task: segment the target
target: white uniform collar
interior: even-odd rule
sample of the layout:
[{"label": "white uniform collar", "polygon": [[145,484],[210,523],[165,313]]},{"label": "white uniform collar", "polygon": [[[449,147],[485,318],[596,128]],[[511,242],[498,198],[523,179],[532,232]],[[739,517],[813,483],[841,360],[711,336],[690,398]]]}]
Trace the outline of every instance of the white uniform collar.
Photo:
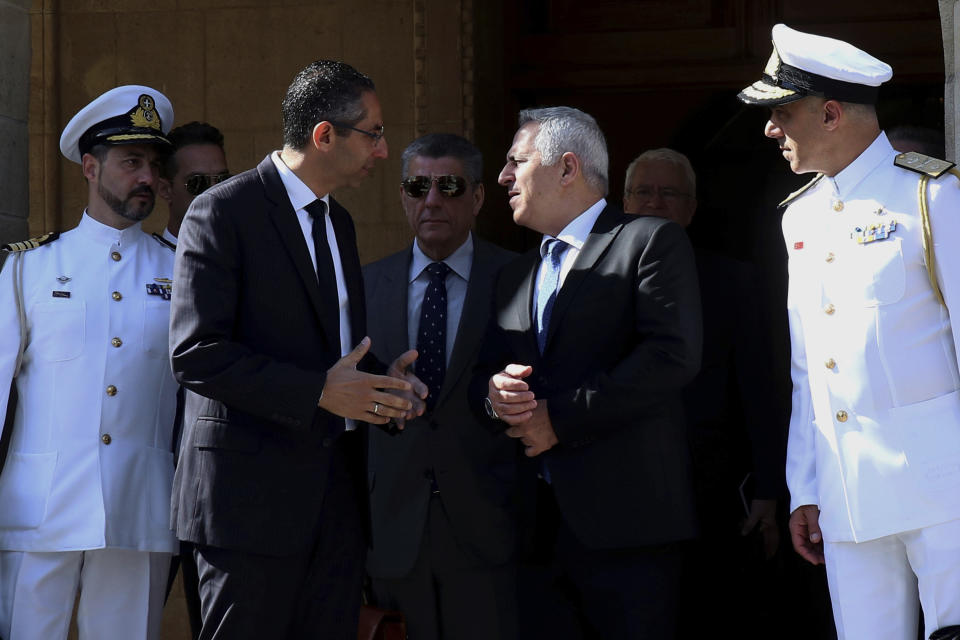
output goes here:
[{"label": "white uniform collar", "polygon": [[828,178],[834,190],[835,195],[842,199],[846,199],[849,195],[864,178],[880,165],[887,161],[894,150],[890,144],[885,133],[881,131],[875,140],[851,163],[832,178]]},{"label": "white uniform collar", "polygon": [[85,210],[77,228],[79,232],[94,242],[122,246],[133,244],[144,237],[140,221],[122,230],[104,224],[94,219]]},{"label": "white uniform collar", "polygon": [[178,240],[177,236],[174,236],[169,229],[170,228],[165,228],[161,237],[176,246]]}]

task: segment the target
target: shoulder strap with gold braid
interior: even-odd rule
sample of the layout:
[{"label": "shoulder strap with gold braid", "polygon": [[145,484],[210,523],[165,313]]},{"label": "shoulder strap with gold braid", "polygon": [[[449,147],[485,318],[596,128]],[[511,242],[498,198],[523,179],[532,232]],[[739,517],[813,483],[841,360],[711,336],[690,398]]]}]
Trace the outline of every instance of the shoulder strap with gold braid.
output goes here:
[{"label": "shoulder strap with gold braid", "polygon": [[[931,175],[923,174],[919,182],[918,189],[922,227],[922,233],[923,249],[926,267],[931,285],[938,300],[942,305],[946,306],[939,286],[936,279],[935,264],[935,258],[933,250],[933,243],[927,194],[927,186]],[[960,179],[960,171],[956,167],[952,167],[947,171]]]},{"label": "shoulder strap with gold braid", "polygon": [[51,232],[39,237],[0,246],[0,250],[13,253],[12,259],[14,297],[20,326],[20,342],[13,375],[14,379],[20,371],[27,338],[27,326],[25,310],[23,287],[23,257],[25,252],[53,242],[59,238],[59,232]]},{"label": "shoulder strap with gold braid", "polygon": [[960,179],[960,171],[952,163],[913,152],[896,155],[894,165],[922,174],[918,185],[918,196],[921,219],[922,245],[925,265],[931,286],[940,304],[946,306],[942,293],[936,278],[935,259],[927,193],[927,187],[931,178],[937,179],[946,173],[950,173]]}]

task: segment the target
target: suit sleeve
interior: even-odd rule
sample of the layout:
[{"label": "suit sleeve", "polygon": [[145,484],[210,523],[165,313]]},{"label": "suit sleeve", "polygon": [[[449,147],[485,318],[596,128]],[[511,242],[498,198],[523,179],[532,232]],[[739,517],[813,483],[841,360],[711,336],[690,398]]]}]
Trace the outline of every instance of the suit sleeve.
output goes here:
[{"label": "suit sleeve", "polygon": [[[554,430],[561,443],[571,446],[591,441],[604,432],[638,425],[654,411],[662,411],[664,394],[676,393],[696,375],[701,360],[702,331],[699,290],[693,253],[685,232],[677,223],[658,224],[650,233],[636,263],[629,266],[636,321],[632,333],[632,345],[614,366],[589,376],[576,388],[549,395],[549,411]],[[618,238],[617,242],[642,242],[642,238]]]},{"label": "suit sleeve", "polygon": [[738,397],[750,445],[752,466],[756,479],[754,498],[777,499],[784,495],[784,469],[788,414],[784,398],[778,392],[772,359],[772,338],[755,303],[761,296],[755,271],[750,265],[737,263],[738,271],[735,286],[734,312],[737,320],[733,364]]},{"label": "suit sleeve", "polygon": [[222,207],[224,202],[204,194],[192,204],[181,228],[174,271],[170,332],[170,347],[173,370],[178,381],[190,390],[266,420],[309,430],[320,416],[330,416],[317,403],[325,382],[325,371],[308,370],[259,352],[253,346],[237,341],[234,336],[244,270],[251,268],[238,234],[237,226],[243,219]]}]

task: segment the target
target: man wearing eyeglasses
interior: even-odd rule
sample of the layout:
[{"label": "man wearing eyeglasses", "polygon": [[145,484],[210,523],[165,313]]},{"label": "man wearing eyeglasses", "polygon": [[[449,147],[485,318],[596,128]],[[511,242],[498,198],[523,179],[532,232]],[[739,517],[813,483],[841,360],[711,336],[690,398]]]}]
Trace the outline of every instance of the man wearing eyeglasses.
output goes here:
[{"label": "man wearing eyeglasses", "polygon": [[413,141],[403,153],[400,201],[416,240],[409,247],[364,268],[369,328],[376,355],[386,360],[412,347],[418,350],[416,374],[429,388],[426,414],[395,435],[376,430],[370,431],[368,467],[374,545],[367,560],[376,605],[404,611],[412,639],[507,639],[516,637],[514,518],[509,506],[515,478],[516,445],[504,435],[489,436],[469,409],[467,389],[488,317],[495,274],[515,255],[475,236],[470,229],[484,202],[481,152],[464,138],[451,134],[430,134]]},{"label": "man wearing eyeglasses", "polygon": [[181,223],[192,200],[211,186],[230,178],[224,150],[224,137],[219,130],[208,123],[194,121],[173,129],[168,136],[174,149],[163,167],[163,176],[159,184],[159,195],[168,202],[169,216],[167,226],[161,238],[175,248]]},{"label": "man wearing eyeglasses", "polygon": [[396,377],[365,372],[388,370],[367,354],[365,301],[354,227],[348,212],[329,195],[335,188],[358,185],[387,154],[380,106],[372,80],[344,63],[324,60],[311,63],[294,78],[282,103],[284,145],[254,168],[201,193],[190,206],[179,233],[170,330],[171,360],[176,377],[186,389],[184,434],[174,481],[172,519],[178,537],[190,544],[199,570],[203,638],[356,638],[365,552],[369,541],[363,441],[357,421],[380,425],[414,416],[421,408],[409,392],[415,388],[425,397],[419,381],[398,379],[417,355],[407,351],[389,369]]},{"label": "man wearing eyeglasses", "polygon": [[[777,392],[770,359],[771,341],[757,309],[759,290],[754,267],[714,251],[695,247],[695,254],[704,330],[702,365],[697,377],[683,389],[683,404],[693,457],[697,505],[702,534],[686,567],[681,610],[702,615],[681,615],[682,626],[689,632],[716,628],[718,621],[742,625],[740,605],[745,593],[756,594],[749,601],[762,604],[762,596],[751,581],[762,569],[759,558],[772,558],[779,545],[779,530],[776,520],[777,499],[786,492],[783,474],[788,413]],[[666,218],[689,228],[697,208],[696,175],[687,156],[672,149],[663,148],[644,151],[628,165],[625,178],[624,212]],[[717,590],[718,579],[729,589]],[[763,619],[759,614],[746,622],[751,623]],[[742,536],[751,536],[745,545]]]}]

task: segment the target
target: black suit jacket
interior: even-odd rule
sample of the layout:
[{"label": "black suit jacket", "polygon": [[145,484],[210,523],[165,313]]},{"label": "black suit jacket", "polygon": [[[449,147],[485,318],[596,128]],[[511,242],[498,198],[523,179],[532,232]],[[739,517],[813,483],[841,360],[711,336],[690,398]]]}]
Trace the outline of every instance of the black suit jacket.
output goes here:
[{"label": "black suit jacket", "polygon": [[[531,304],[540,257],[535,249],[502,270],[495,289],[495,319],[487,333],[472,394],[475,412],[486,395],[488,377],[509,363],[532,364],[533,373],[527,380],[538,398],[548,399],[549,415],[560,443],[544,454],[559,509],[572,531],[585,546],[598,549],[628,548],[680,540],[696,535],[688,452],[679,392],[698,370],[701,345],[700,305],[694,260],[687,236],[679,225],[659,218],[628,216],[610,204],[602,211],[559,293],[552,312],[544,355],[539,354]],[[506,428],[504,423],[487,419],[490,428]]]},{"label": "black suit jacket", "polygon": [[[176,378],[187,389],[183,440],[173,488],[171,521],[179,538],[193,543],[264,554],[302,553],[310,545],[322,505],[334,442],[344,429],[344,420],[317,407],[327,371],[340,357],[337,302],[322,299],[304,236],[277,171],[268,155],[259,166],[205,192],[192,203],[180,231],[174,275],[170,337],[172,364]],[[330,205],[350,300],[352,334],[357,342],[365,335],[364,293],[353,224],[348,213],[331,198]],[[363,453],[361,447],[352,465],[358,488],[363,487]]]},{"label": "black suit jacket", "polygon": [[[391,435],[375,429],[370,432],[368,456],[373,547],[368,556],[368,570],[373,577],[398,578],[409,572],[417,558],[426,521],[431,493],[429,472],[435,475],[444,507],[461,548],[473,556],[477,564],[501,564],[511,558],[515,547],[514,494],[518,445],[504,434],[494,434],[482,427],[468,405],[468,388],[490,312],[494,278],[500,267],[517,255],[474,237],[474,253],[468,286],[456,339],[437,404],[431,412],[408,423],[404,431]],[[378,358],[388,361],[409,348],[407,327],[408,277],[413,248],[409,248],[364,267],[369,331]]]}]

